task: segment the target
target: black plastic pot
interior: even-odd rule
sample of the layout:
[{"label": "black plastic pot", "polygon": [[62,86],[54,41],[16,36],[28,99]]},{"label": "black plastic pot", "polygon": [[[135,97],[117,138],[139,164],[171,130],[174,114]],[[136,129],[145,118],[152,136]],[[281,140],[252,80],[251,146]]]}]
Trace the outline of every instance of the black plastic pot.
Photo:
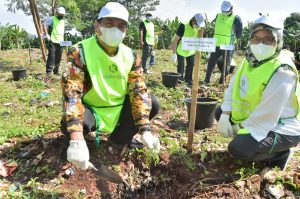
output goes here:
[{"label": "black plastic pot", "polygon": [[[214,113],[218,102],[216,99],[210,98],[200,98],[200,96],[197,100],[197,107],[196,114],[195,129],[198,130],[199,130],[207,128],[211,128],[213,125],[215,117],[214,118]],[[187,106],[188,118],[190,117],[191,102],[191,98],[189,98],[185,100]]]},{"label": "black plastic pot", "polygon": [[13,79],[15,81],[17,81],[21,79],[25,79],[26,77],[26,69],[14,69],[13,71],[12,69]]},{"label": "black plastic pot", "polygon": [[181,74],[173,72],[162,72],[162,82],[164,86],[169,87],[174,87],[178,84],[178,80],[181,75]]}]

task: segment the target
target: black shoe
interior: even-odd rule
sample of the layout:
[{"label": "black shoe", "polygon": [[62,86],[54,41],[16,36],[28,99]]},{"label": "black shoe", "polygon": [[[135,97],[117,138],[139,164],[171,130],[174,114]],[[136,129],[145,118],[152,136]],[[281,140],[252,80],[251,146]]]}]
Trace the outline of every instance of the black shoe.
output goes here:
[{"label": "black shoe", "polygon": [[133,138],[131,142],[129,143],[129,147],[132,148],[136,148],[140,149],[144,148],[144,147],[143,143],[140,142],[134,138]]}]

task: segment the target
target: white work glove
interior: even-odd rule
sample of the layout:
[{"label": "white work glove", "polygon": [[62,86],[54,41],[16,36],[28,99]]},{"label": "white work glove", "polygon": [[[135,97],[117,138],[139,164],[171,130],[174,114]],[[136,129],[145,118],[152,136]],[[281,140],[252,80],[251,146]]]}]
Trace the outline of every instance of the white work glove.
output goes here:
[{"label": "white work glove", "polygon": [[155,51],[153,49],[151,52],[152,57],[153,56],[155,56]]},{"label": "white work glove", "polygon": [[141,140],[143,144],[151,149],[153,149],[157,151],[158,153],[160,150],[160,146],[161,148],[160,144],[159,139],[153,135],[152,134],[150,131],[145,131],[141,136]]},{"label": "white work glove", "polygon": [[177,59],[177,54],[175,52],[173,55],[172,53],[171,59],[174,64],[176,63]]},{"label": "white work glove", "polygon": [[233,130],[231,124],[229,120],[230,116],[227,114],[221,114],[221,116],[218,122],[217,127],[217,132],[221,134],[224,137],[233,137]]},{"label": "white work glove", "polygon": [[83,170],[89,169],[88,168],[90,164],[89,161],[89,151],[85,140],[70,140],[70,144],[67,150],[67,160],[77,167]]},{"label": "white work glove", "polygon": [[50,35],[48,34],[47,33],[46,37],[49,42],[51,39]]}]

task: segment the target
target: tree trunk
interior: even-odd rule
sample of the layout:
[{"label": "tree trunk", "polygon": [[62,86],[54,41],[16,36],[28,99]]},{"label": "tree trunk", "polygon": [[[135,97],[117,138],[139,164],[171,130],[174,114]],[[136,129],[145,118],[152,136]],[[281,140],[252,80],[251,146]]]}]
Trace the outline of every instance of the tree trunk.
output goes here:
[{"label": "tree trunk", "polygon": [[46,53],[44,40],[42,39],[41,22],[38,15],[37,11],[36,4],[35,0],[29,0],[31,12],[33,17],[33,19],[38,36],[40,44],[40,46],[43,58],[43,61],[46,62]]}]

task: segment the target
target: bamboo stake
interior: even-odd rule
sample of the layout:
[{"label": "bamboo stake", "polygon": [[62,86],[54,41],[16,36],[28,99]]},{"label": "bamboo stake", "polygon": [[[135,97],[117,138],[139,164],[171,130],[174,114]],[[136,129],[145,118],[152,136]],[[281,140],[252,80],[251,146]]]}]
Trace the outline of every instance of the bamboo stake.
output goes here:
[{"label": "bamboo stake", "polygon": [[[197,105],[197,101],[199,82],[199,74],[201,58],[201,53],[200,51],[196,51],[195,58],[193,74],[192,96],[192,100],[190,112],[188,135],[188,145],[187,143],[188,150],[192,151],[193,149],[193,145],[192,147],[193,141],[193,136],[194,132],[196,115]],[[202,38],[203,36],[203,29],[202,29],[198,31],[198,37]]]}]

